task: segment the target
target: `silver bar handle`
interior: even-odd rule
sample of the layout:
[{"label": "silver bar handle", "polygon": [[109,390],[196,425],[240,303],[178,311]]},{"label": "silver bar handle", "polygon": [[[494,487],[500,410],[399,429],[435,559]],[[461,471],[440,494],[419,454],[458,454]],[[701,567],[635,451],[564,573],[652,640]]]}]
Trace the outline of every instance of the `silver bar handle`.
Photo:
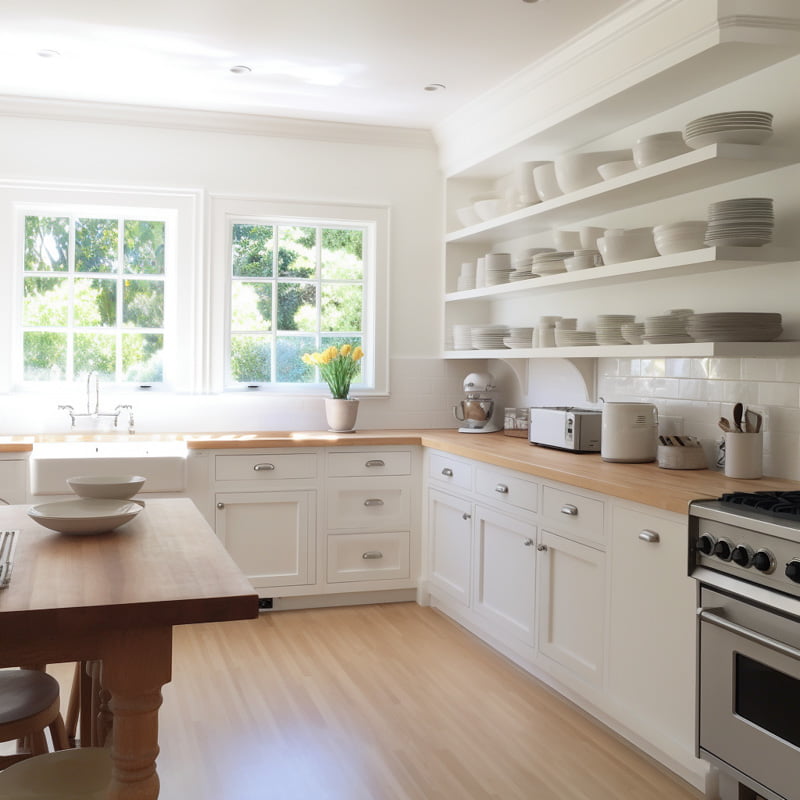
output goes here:
[{"label": "silver bar handle", "polygon": [[364,501],[364,506],[370,507],[373,506],[384,506],[384,501],[379,498],[369,498]]},{"label": "silver bar handle", "polygon": [[362,554],[362,559],[369,560],[379,559],[383,558],[383,553],[380,551],[367,551]]},{"label": "silver bar handle", "polygon": [[648,543],[657,543],[660,541],[660,537],[659,533],[649,530],[645,529],[639,532],[638,537],[641,540]]},{"label": "silver bar handle", "polygon": [[578,509],[575,505],[571,504],[565,504],[560,509],[561,513],[570,516],[578,516]]},{"label": "silver bar handle", "polygon": [[508,486],[503,484],[497,484],[495,487],[495,492],[502,494],[508,494],[509,490]]},{"label": "silver bar handle", "polygon": [[365,467],[381,467],[385,466],[385,462],[381,459],[371,459],[365,462]]},{"label": "silver bar handle", "polygon": [[800,662],[800,650],[769,637],[751,630],[724,618],[713,612],[719,609],[712,609],[698,608],[697,615],[701,620],[753,642],[780,654],[787,656]]},{"label": "silver bar handle", "polygon": [[446,467],[441,470],[441,474],[446,477],[453,477],[453,470],[450,468]]},{"label": "silver bar handle", "polygon": [[256,471],[271,471],[275,470],[275,465],[271,463],[260,463],[254,465],[253,469]]}]

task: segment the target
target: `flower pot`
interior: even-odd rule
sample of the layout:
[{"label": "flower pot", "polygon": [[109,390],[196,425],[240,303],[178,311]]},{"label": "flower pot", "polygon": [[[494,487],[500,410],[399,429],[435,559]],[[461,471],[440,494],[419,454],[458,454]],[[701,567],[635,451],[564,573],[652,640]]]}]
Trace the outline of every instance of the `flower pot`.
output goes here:
[{"label": "flower pot", "polygon": [[354,432],[359,402],[357,399],[343,399],[325,398],[325,409],[327,422],[329,430],[333,432]]}]

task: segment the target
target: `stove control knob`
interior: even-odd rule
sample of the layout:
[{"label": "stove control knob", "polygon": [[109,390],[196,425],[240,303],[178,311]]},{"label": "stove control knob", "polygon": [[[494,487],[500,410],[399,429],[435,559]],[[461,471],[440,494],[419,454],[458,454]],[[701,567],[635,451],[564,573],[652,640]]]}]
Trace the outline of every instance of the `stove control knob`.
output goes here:
[{"label": "stove control knob", "polygon": [[794,559],[787,563],[785,570],[785,575],[794,582],[800,583],[800,560]]},{"label": "stove control knob", "polygon": [[731,542],[726,539],[720,539],[716,544],[714,550],[714,554],[723,561],[728,561],[730,560],[733,547]]},{"label": "stove control knob", "polygon": [[752,560],[752,564],[755,569],[761,572],[768,573],[772,572],[775,568],[775,559],[770,551],[762,549],[756,552]]},{"label": "stove control knob", "polygon": [[710,555],[714,552],[716,541],[712,535],[706,533],[701,535],[696,542],[696,550],[704,555]]},{"label": "stove control knob", "polygon": [[753,551],[748,545],[739,545],[734,548],[732,552],[731,559],[734,563],[745,568],[751,566],[753,557]]}]

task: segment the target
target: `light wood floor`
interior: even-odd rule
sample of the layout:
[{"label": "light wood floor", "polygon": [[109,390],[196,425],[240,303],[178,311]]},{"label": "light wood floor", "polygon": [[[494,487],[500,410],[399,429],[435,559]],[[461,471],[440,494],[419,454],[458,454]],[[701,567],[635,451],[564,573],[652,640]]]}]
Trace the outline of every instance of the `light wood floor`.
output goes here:
[{"label": "light wood floor", "polygon": [[[267,613],[252,621],[180,627],[175,630],[173,682],[165,687],[161,721],[159,768],[162,800],[630,800],[695,800],[699,795],[562,700],[458,626],[431,609],[404,602],[399,604]],[[63,665],[54,673],[67,684],[72,673]]]}]

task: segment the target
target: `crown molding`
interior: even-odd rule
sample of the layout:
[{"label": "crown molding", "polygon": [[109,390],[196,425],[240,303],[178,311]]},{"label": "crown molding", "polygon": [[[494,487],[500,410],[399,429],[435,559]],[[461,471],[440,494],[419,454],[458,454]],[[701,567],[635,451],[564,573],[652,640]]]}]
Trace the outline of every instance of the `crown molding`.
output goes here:
[{"label": "crown molding", "polygon": [[0,95],[0,116],[85,123],[138,126],[292,139],[300,139],[365,145],[435,149],[435,142],[431,131],[426,129],[346,123],[264,115],[108,103]]}]

